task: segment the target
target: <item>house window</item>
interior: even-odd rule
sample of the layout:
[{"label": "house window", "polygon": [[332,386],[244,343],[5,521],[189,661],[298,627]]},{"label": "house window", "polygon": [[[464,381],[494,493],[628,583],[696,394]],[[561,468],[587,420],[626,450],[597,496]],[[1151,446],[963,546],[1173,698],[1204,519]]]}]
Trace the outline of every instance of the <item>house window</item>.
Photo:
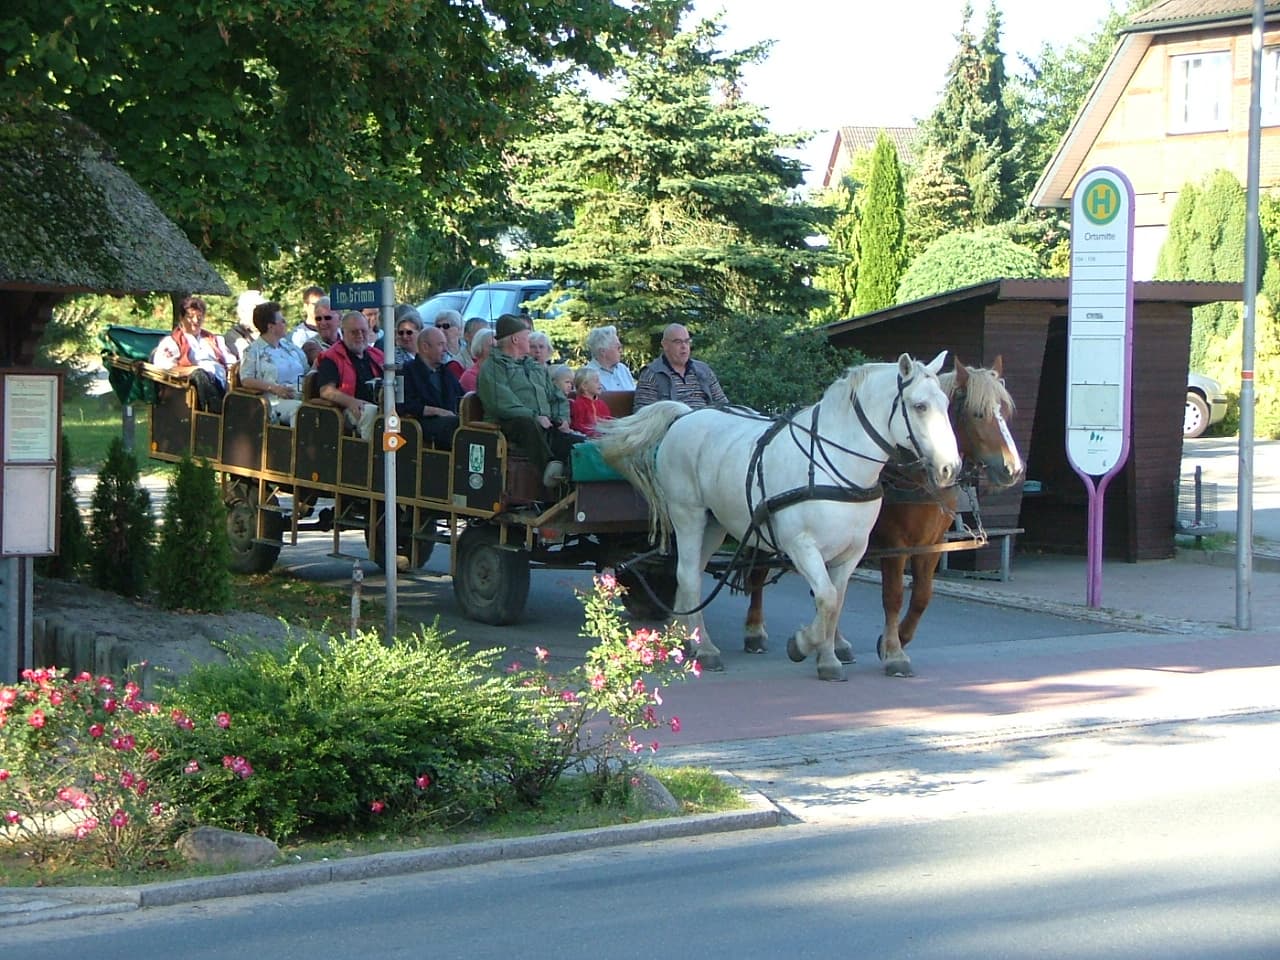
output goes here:
[{"label": "house window", "polygon": [[1262,125],[1280,125],[1280,46],[1268,46],[1263,49],[1260,98],[1261,120]]},{"label": "house window", "polygon": [[1170,98],[1171,114],[1170,131],[1176,133],[1223,130],[1227,128],[1230,88],[1230,54],[1226,50],[1171,57]]}]

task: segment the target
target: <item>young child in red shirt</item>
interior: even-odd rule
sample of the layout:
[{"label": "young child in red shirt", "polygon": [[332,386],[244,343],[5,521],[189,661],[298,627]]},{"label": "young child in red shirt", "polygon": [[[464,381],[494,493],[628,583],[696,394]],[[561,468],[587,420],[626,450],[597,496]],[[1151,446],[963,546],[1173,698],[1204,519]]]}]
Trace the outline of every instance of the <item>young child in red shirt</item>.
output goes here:
[{"label": "young child in red shirt", "polygon": [[598,373],[594,369],[584,368],[575,373],[574,382],[576,396],[570,402],[570,425],[573,430],[589,437],[600,436],[596,424],[601,420],[612,419],[613,416],[607,405],[600,397],[602,389]]}]

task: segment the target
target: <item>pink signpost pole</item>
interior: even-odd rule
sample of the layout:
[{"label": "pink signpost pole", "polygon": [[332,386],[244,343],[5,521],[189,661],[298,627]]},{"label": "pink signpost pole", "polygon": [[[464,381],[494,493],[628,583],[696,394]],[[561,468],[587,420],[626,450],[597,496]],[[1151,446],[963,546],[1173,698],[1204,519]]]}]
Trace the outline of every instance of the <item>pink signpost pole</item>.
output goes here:
[{"label": "pink signpost pole", "polygon": [[1087,172],[1077,184],[1072,200],[1068,325],[1067,428],[1067,454],[1073,468],[1084,482],[1088,495],[1087,544],[1087,603],[1092,609],[1101,606],[1104,503],[1108,482],[1122,469],[1128,457],[1132,368],[1133,304],[1132,258],[1134,223],[1134,190],[1126,175],[1113,167],[1097,167]]}]

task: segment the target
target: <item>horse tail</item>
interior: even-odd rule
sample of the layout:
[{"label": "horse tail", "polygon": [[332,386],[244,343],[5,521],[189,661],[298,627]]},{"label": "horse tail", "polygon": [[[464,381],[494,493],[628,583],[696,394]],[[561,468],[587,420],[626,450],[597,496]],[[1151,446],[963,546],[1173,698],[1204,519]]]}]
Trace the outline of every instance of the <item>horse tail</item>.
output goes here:
[{"label": "horse tail", "polygon": [[595,440],[605,461],[627,479],[650,505],[650,540],[666,551],[669,545],[671,524],[656,466],[656,455],[658,447],[674,422],[692,410],[686,404],[676,401],[658,401],[627,417],[599,422],[598,426],[601,436]]}]

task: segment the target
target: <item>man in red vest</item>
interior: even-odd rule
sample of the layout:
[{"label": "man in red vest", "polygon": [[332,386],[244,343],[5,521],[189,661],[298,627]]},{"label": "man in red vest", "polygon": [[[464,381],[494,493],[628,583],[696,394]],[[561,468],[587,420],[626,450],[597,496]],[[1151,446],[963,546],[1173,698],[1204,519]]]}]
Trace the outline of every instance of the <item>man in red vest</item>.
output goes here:
[{"label": "man in red vest", "polygon": [[341,340],[322,353],[317,362],[316,384],[318,395],[343,409],[349,422],[363,439],[369,439],[379,411],[378,401],[384,362],[383,352],[372,346],[372,335],[367,318],[357,310],[344,314],[341,323]]}]

